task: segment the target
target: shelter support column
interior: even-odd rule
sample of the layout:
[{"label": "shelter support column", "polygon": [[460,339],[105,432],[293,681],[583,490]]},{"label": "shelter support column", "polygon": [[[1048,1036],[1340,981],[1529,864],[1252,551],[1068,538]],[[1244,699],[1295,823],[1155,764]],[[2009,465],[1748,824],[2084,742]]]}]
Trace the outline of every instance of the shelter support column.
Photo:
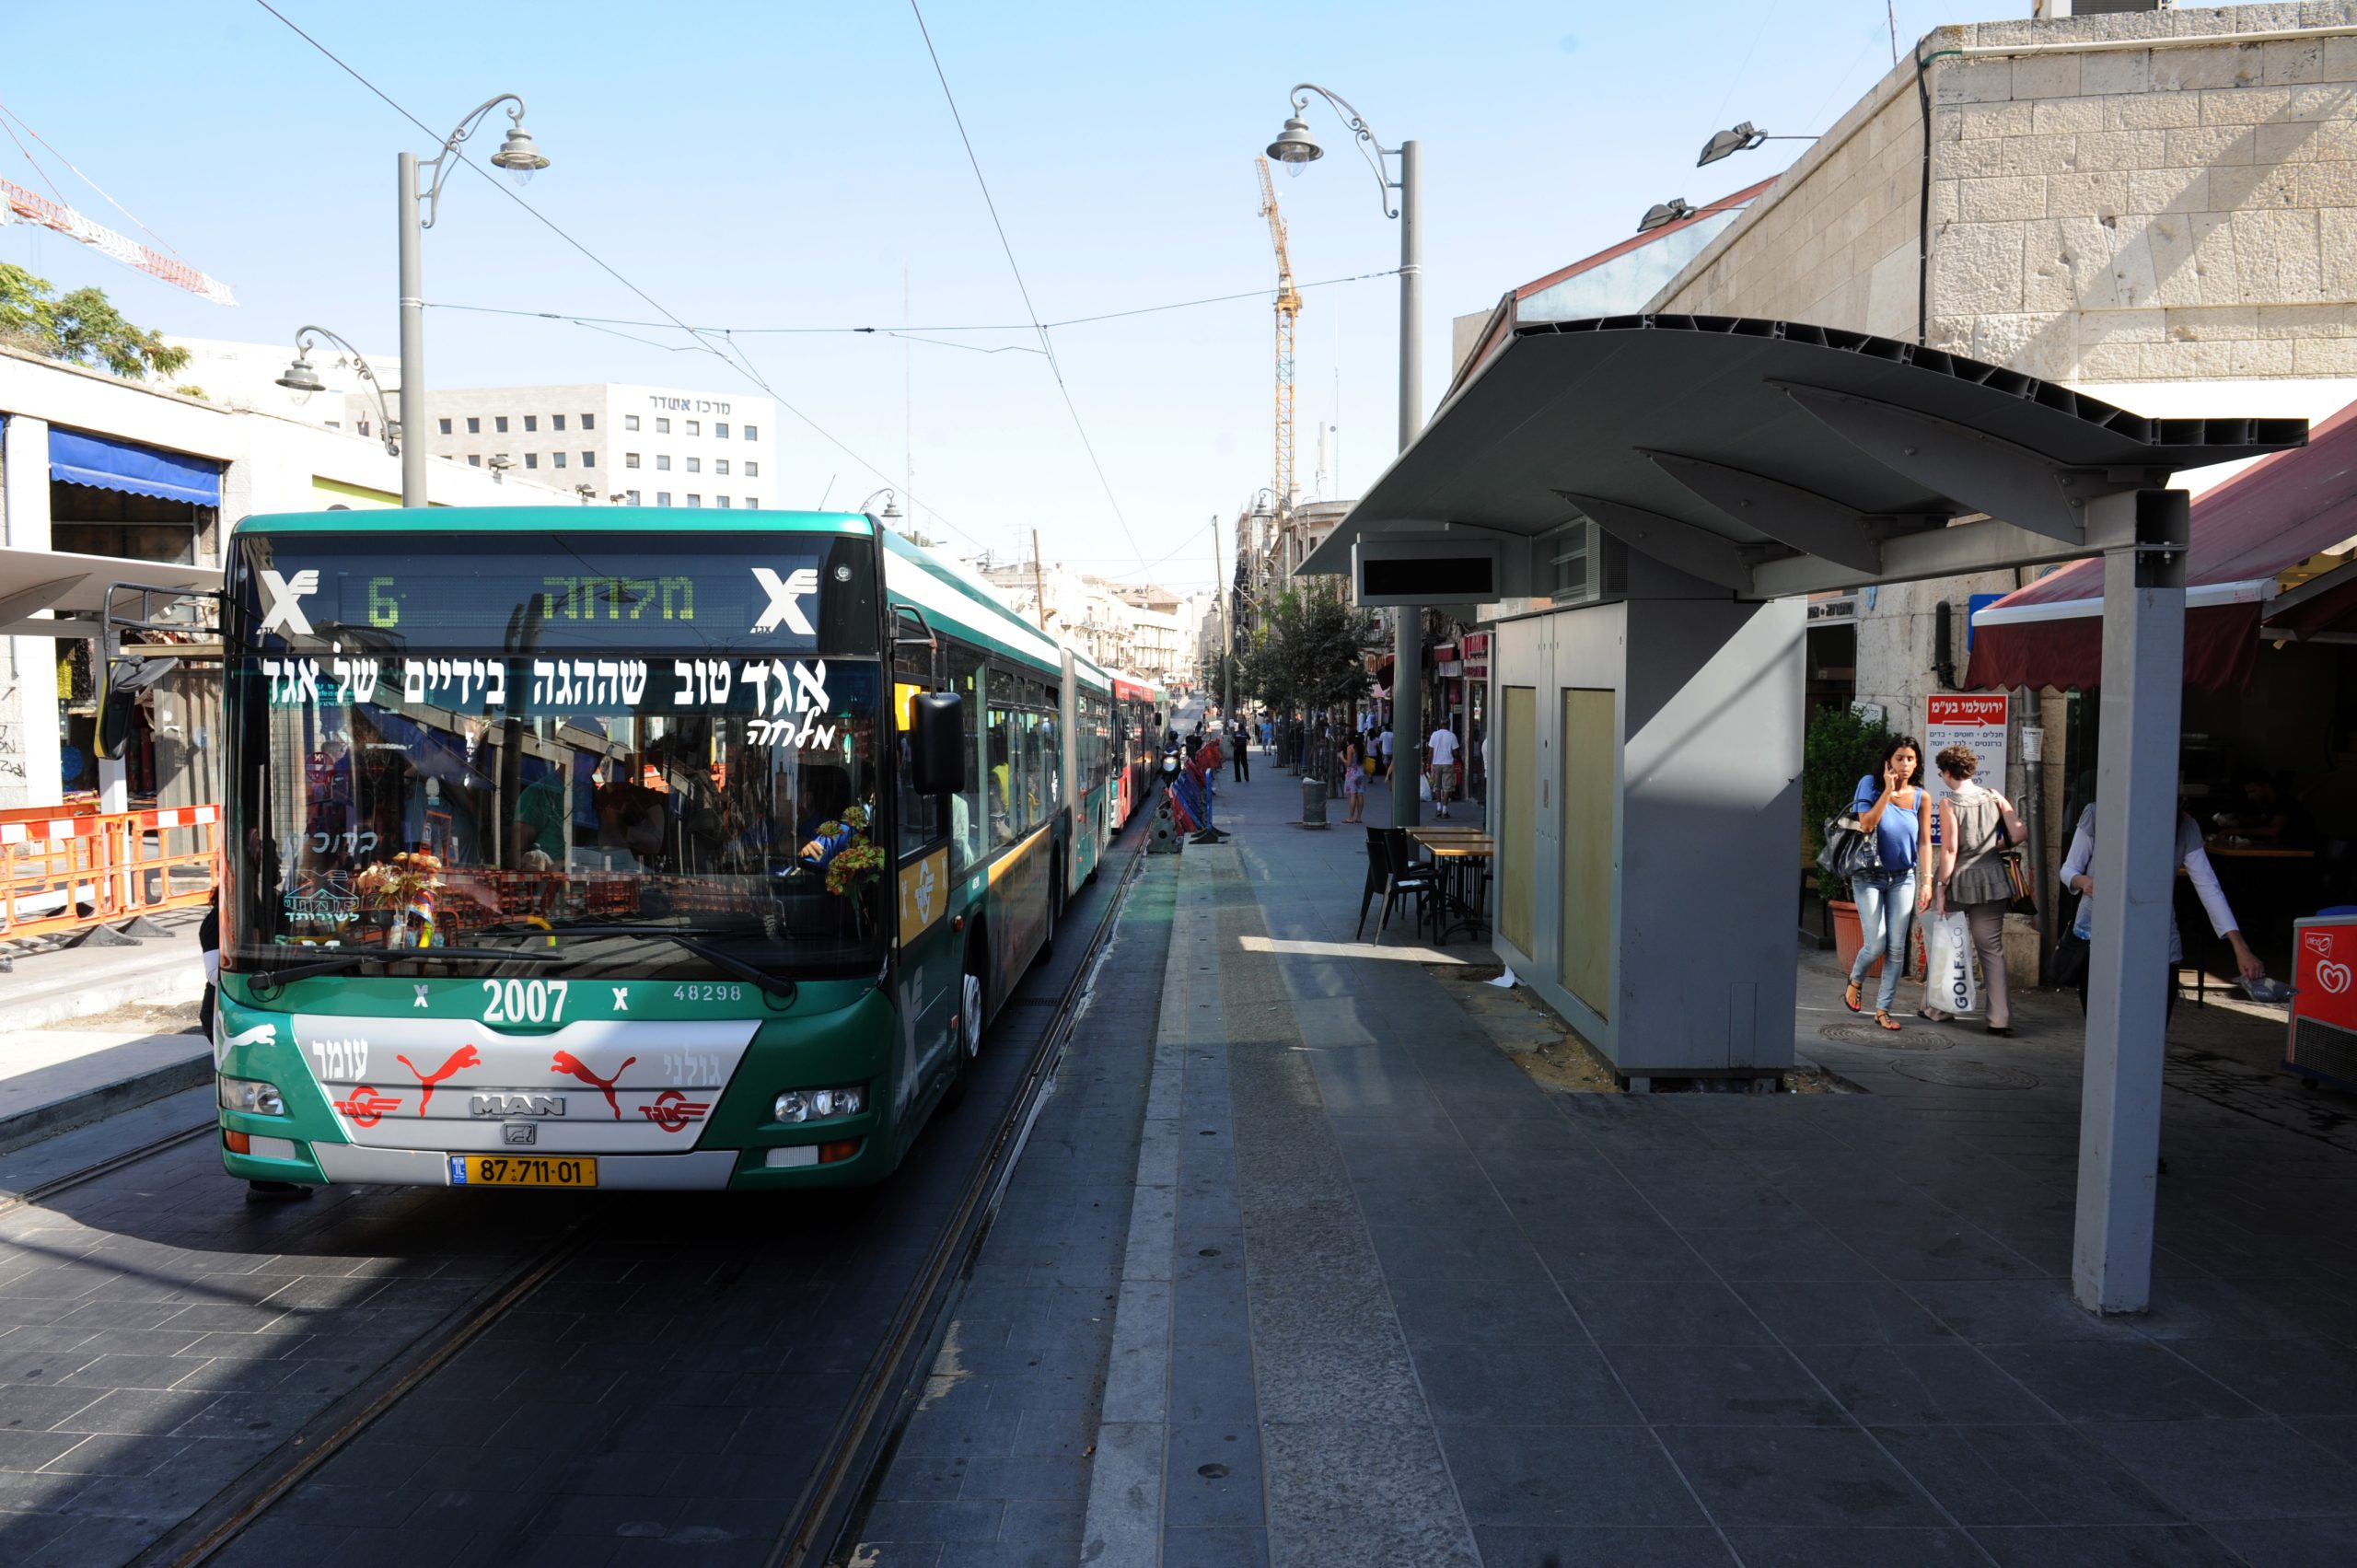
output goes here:
[{"label": "shelter support column", "polygon": [[1415,827],[1421,822],[1419,782],[1422,771],[1421,749],[1425,734],[1421,712],[1422,606],[1404,605],[1395,608],[1393,703],[1392,826],[1403,828]]},{"label": "shelter support column", "polygon": [[[56,669],[61,645],[54,638],[15,636],[5,640],[6,668],[0,670],[0,807],[53,806],[62,800],[61,748]],[[5,517],[6,544],[13,549],[46,551],[51,548],[49,423],[14,414],[0,423],[0,517]]]},{"label": "shelter support column", "polygon": [[2189,495],[2179,490],[2144,490],[2104,497],[2089,506],[2089,535],[2113,540],[2105,557],[2096,843],[2073,1279],[2078,1303],[2096,1313],[2139,1312],[2149,1307],[2166,1007],[2165,979],[2173,883],[2184,645],[2185,548],[2189,536]]}]

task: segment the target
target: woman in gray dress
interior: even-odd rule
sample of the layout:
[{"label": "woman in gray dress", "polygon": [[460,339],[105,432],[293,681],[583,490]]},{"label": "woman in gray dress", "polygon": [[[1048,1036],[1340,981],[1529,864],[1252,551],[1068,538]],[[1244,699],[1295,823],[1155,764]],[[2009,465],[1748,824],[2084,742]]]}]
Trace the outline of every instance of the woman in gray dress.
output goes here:
[{"label": "woman in gray dress", "polygon": [[[1987,993],[1988,1033],[2005,1037],[2013,1032],[2003,941],[2003,919],[2014,891],[2000,854],[2027,838],[2027,832],[2009,799],[1976,781],[1978,755],[1968,747],[1956,746],[1941,750],[1934,761],[1948,789],[1939,807],[1939,853],[1933,889],[1938,913],[1959,910],[1967,917]],[[1943,1022],[1950,1016],[1927,1005],[1922,1016]]]}]

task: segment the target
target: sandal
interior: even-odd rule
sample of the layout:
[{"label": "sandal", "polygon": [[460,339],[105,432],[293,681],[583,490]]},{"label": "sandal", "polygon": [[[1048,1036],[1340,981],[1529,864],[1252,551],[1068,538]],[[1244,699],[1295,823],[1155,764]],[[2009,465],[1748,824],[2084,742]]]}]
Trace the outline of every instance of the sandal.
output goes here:
[{"label": "sandal", "polygon": [[1875,1016],[1875,1020],[1879,1027],[1885,1030],[1894,1032],[1898,1031],[1903,1028],[1898,1021],[1894,1020],[1887,1011],[1878,1011]]},{"label": "sandal", "polygon": [[1862,982],[1854,980],[1846,986],[1843,1000],[1849,1011],[1854,1014],[1862,1013]]}]

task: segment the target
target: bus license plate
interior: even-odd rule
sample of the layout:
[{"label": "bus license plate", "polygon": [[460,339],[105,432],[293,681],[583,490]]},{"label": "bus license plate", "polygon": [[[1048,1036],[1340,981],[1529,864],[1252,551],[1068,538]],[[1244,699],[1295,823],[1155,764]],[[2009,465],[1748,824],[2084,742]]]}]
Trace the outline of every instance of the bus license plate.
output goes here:
[{"label": "bus license plate", "polygon": [[495,1185],[553,1188],[586,1188],[598,1186],[596,1159],[587,1157],[509,1156],[448,1156],[448,1176],[450,1185],[485,1186]]}]

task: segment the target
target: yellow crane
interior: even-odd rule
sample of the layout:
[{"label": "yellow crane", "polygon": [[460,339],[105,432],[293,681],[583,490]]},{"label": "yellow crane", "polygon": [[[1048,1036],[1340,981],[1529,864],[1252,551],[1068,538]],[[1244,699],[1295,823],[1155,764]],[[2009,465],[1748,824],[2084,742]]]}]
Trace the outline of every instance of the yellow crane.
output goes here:
[{"label": "yellow crane", "polygon": [[1285,226],[1280,213],[1267,158],[1255,157],[1262,200],[1261,213],[1267,221],[1277,261],[1279,284],[1275,308],[1275,464],[1273,495],[1281,528],[1295,503],[1295,389],[1296,319],[1302,303],[1290,263]]}]

